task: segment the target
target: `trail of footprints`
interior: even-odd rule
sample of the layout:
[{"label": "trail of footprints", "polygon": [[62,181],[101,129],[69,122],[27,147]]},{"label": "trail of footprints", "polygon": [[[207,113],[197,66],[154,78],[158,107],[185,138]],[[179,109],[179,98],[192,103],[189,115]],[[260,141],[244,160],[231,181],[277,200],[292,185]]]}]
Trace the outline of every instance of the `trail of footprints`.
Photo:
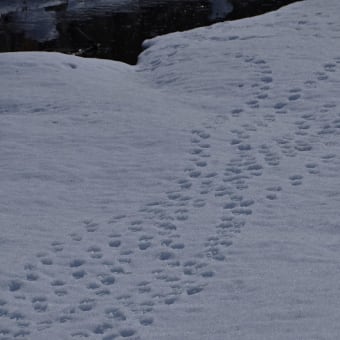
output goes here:
[{"label": "trail of footprints", "polygon": [[[51,328],[56,323],[63,324],[74,323],[79,313],[88,313],[95,310],[108,299],[112,300],[113,307],[107,307],[102,311],[105,322],[92,326],[91,330],[74,332],[70,335],[75,338],[97,336],[107,339],[119,337],[126,338],[137,336],[136,327],[123,326],[129,324],[128,315],[139,315],[138,319],[141,326],[151,326],[154,320],[152,313],[156,304],[163,303],[170,306],[177,301],[183,293],[190,296],[200,293],[205,288],[205,280],[214,276],[214,272],[208,268],[207,264],[197,259],[183,259],[178,254],[186,247],[177,231],[177,224],[187,221],[191,209],[205,207],[205,199],[193,199],[185,193],[192,187],[192,181],[202,177],[202,172],[196,169],[205,168],[208,162],[197,160],[193,169],[187,169],[187,178],[177,181],[179,190],[167,193],[167,197],[163,200],[148,203],[141,211],[147,218],[129,221],[126,216],[117,216],[108,222],[114,226],[120,224],[128,227],[129,233],[112,232],[103,239],[98,232],[101,226],[90,220],[83,222],[83,230],[69,234],[69,240],[51,242],[50,251],[36,253],[36,258],[25,265],[26,278],[9,282],[8,289],[17,301],[22,298],[23,304],[31,303],[32,311],[38,314],[25,324],[25,316],[2,307],[0,317],[16,321],[18,327],[24,328],[16,331],[1,328],[0,333],[10,337],[21,337],[30,335],[29,327],[31,322],[36,323],[33,327],[41,331]],[[159,266],[146,275],[149,280],[138,282],[132,292],[124,292],[119,282],[121,277],[134,274],[133,262],[140,252],[148,252],[154,261],[160,261]],[[200,158],[207,158],[209,145],[206,141],[209,137],[207,133],[196,132],[201,140],[193,153],[198,154]],[[216,173],[207,173],[202,183],[202,187],[209,187]],[[30,295],[25,288],[39,282],[36,294]],[[67,301],[74,301],[73,294],[84,295],[75,306]],[[135,242],[135,248],[123,247],[127,238],[129,246]],[[88,237],[98,241],[89,246]],[[220,255],[213,253],[214,258],[221,260]],[[144,227],[152,220],[152,227]],[[110,249],[110,259],[107,259],[108,249]],[[228,247],[229,242],[220,242]],[[58,273],[62,273],[61,278],[57,277]],[[2,305],[8,304],[4,299]],[[120,288],[115,289],[117,282]],[[102,274],[97,268],[102,268]]]},{"label": "trail of footprints", "polygon": [[[82,228],[68,235],[68,240],[58,240],[51,242],[49,250],[38,252],[35,257],[25,265],[25,278],[9,281],[8,289],[14,300],[26,305],[24,309],[28,311],[27,304],[31,305],[29,321],[24,324],[26,317],[20,313],[12,312],[5,307],[1,307],[0,321],[10,319],[17,323],[18,332],[0,326],[0,334],[9,337],[30,337],[30,327],[42,331],[50,329],[56,324],[65,326],[65,333],[69,332],[72,338],[92,338],[113,339],[118,337],[125,338],[138,338],[138,327],[148,327],[154,323],[154,307],[160,304],[172,305],[184,294],[194,296],[203,290],[207,280],[214,275],[204,262],[195,258],[191,259],[182,258],[181,253],[185,246],[178,231],[178,224],[183,223],[189,218],[190,210],[205,206],[205,199],[193,199],[187,193],[192,186],[192,182],[201,177],[201,169],[207,165],[206,161],[197,161],[194,169],[187,169],[185,178],[177,181],[176,185],[178,189],[167,193],[165,199],[147,203],[139,212],[140,219],[132,219],[123,215],[112,218],[108,223],[112,228],[112,232],[102,235],[102,224],[90,220],[82,221]],[[103,323],[88,326],[86,330],[69,331],[76,328],[80,313],[94,313],[102,315]],[[202,159],[207,155],[209,134],[199,134],[200,142],[196,144]],[[143,255],[151,260],[154,268],[148,273],[142,268],[136,269],[135,265]],[[36,284],[36,294],[32,293]],[[79,304],[72,304],[77,299]],[[207,179],[214,175],[208,174]],[[7,305],[5,299],[2,304]],[[137,277],[143,278],[140,282]]]},{"label": "trail of footprints", "polygon": [[252,213],[252,207],[255,203],[253,199],[246,197],[243,193],[248,187],[248,183],[250,178],[262,175],[262,167],[253,155],[252,145],[247,141],[249,137],[248,132],[254,129],[250,126],[244,126],[243,129],[235,129],[231,131],[234,136],[230,142],[232,148],[234,148],[236,157],[229,160],[229,162],[225,165],[222,177],[214,176],[210,184],[214,189],[214,194],[215,200],[219,201],[223,212],[212,234],[205,242],[205,253],[208,258],[217,261],[224,261],[226,258],[227,250],[232,244],[232,240],[234,235],[240,232],[240,230],[245,224],[248,218]]},{"label": "trail of footprints", "polygon": [[[184,295],[191,297],[202,292],[215,273],[210,263],[219,263],[225,260],[234,237],[248,221],[257,202],[246,194],[252,180],[261,177],[266,168],[276,169],[283,159],[295,157],[300,154],[307,155],[313,148],[313,138],[315,134],[326,140],[330,136],[340,134],[340,112],[334,103],[325,103],[318,112],[304,112],[294,121],[292,131],[288,134],[275,136],[273,143],[253,144],[251,137],[259,129],[271,129],[271,124],[289,111],[290,106],[303,98],[304,88],[295,87],[287,90],[285,99],[274,104],[271,114],[257,115],[253,123],[240,123],[239,127],[225,132],[232,133],[229,142],[234,156],[226,160],[223,173],[212,171],[210,166],[213,153],[208,128],[191,130],[190,163],[184,172],[183,178],[177,179],[173,191],[167,192],[164,197],[148,203],[136,213],[136,217],[117,215],[107,222],[106,226],[91,220],[82,221],[82,226],[69,234],[67,239],[54,240],[46,250],[37,253],[35,258],[26,263],[23,275],[8,282],[8,291],[0,300],[0,339],[34,339],[33,331],[44,331],[65,325],[65,333],[72,338],[91,338],[107,340],[119,338],[139,339],[138,327],[151,327],[155,321],[155,311],[160,304],[172,306]],[[202,248],[190,258],[182,252],[187,248],[180,230],[195,213],[195,209],[209,209],[209,200],[215,201],[220,207],[221,213],[209,237],[202,241]],[[265,61],[259,58],[246,57],[245,62],[254,64],[260,71],[260,82],[253,84],[254,98],[246,102],[246,108],[236,108],[230,111],[230,117],[236,121],[249,112],[259,111],[263,102],[271,100],[271,85],[274,80]],[[291,188],[302,186],[306,176],[319,176],[325,167],[339,162],[337,154],[328,152],[318,161],[305,161],[303,173],[293,172],[287,176],[286,181]],[[311,89],[318,82],[328,80],[330,74],[338,72],[339,58],[323,65],[323,70],[315,74],[316,80],[304,82],[305,89]],[[270,203],[280,198],[282,191],[289,190],[281,185],[272,185],[264,188],[264,197]],[[81,321],[94,314],[101,315],[99,324],[86,324],[85,330]],[[143,257],[151,263],[149,272],[141,266]]]}]

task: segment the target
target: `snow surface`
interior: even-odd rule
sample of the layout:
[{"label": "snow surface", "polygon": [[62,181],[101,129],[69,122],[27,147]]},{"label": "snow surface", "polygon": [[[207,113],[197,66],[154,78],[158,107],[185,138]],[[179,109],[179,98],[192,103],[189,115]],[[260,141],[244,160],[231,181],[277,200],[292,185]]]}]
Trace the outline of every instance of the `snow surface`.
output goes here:
[{"label": "snow surface", "polygon": [[145,43],[146,49],[135,67],[117,62],[85,59],[53,53],[9,53],[0,55],[0,142],[0,190],[0,339],[132,339],[161,340],[170,339],[255,340],[338,339],[340,332],[340,220],[340,151],[340,2],[335,0],[307,0],[262,16],[155,38]]}]

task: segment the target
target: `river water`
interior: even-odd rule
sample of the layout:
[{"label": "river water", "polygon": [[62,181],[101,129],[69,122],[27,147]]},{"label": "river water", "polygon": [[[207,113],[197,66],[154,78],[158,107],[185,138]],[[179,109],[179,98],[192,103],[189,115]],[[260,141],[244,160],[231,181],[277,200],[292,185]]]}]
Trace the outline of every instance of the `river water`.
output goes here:
[{"label": "river water", "polygon": [[119,60],[132,64],[136,63],[138,55],[142,50],[142,44],[143,40],[159,35],[176,31],[181,31],[214,23],[225,20],[230,20],[257,15],[273,10],[298,0],[0,0],[0,52],[17,51],[56,51],[75,54],[83,56]]}]

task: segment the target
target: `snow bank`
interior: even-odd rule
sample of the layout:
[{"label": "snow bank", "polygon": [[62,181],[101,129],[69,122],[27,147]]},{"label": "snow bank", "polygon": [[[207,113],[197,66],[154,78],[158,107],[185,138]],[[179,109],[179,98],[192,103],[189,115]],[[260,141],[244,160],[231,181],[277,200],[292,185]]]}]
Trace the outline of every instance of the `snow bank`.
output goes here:
[{"label": "snow bank", "polygon": [[52,53],[22,53],[0,54],[1,175],[0,298],[0,338],[53,339],[215,339],[336,339],[339,333],[338,312],[339,205],[340,63],[339,42],[340,32],[340,4],[334,0],[326,0],[321,8],[318,0],[308,0],[262,16],[159,37],[145,43],[146,48],[135,67],[116,62],[84,59]]}]

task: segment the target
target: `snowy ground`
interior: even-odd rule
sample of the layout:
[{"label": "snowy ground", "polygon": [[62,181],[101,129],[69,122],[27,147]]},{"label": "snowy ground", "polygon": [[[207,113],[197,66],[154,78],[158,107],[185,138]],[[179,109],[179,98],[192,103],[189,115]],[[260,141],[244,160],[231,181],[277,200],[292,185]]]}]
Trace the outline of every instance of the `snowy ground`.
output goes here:
[{"label": "snowy ground", "polygon": [[17,53],[0,55],[0,141],[0,190],[0,339],[120,339],[171,340],[175,339],[256,340],[337,339],[340,332],[340,233],[339,209],[340,205],[340,2],[335,0],[307,0],[260,17],[220,24],[183,33],[176,33],[146,42],[147,48],[136,67],[112,61],[92,60],[51,53]]}]

